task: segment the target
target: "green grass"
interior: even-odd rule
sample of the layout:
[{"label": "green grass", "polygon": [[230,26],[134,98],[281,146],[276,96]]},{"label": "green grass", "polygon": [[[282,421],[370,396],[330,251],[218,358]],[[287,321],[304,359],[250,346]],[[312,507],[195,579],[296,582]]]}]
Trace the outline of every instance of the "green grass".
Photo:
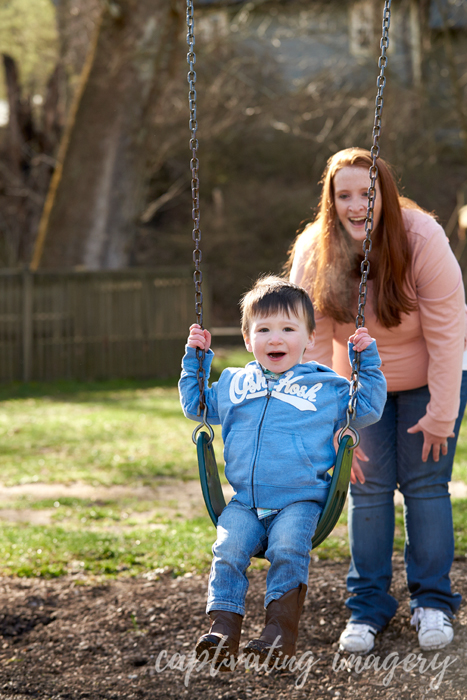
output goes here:
[{"label": "green grass", "polygon": [[[193,572],[205,572],[210,564],[212,543],[215,537],[215,529],[207,516],[187,519],[178,511],[171,519],[157,510],[153,503],[132,498],[99,501],[70,497],[55,499],[35,499],[29,496],[6,503],[0,503],[0,508],[18,509],[24,512],[26,508],[34,515],[34,511],[46,511],[50,514],[51,525],[39,526],[30,523],[0,525],[0,571],[4,575],[55,577],[66,574],[83,574],[108,577],[146,574],[156,576],[164,571],[171,571],[175,576]],[[266,564],[258,560],[254,565],[260,568]]]},{"label": "green grass", "polygon": [[176,388],[155,386],[142,387],[135,384],[118,389],[103,385],[98,388],[77,385],[73,390],[51,390],[45,395],[16,396],[0,399],[0,439],[2,446],[0,457],[0,471],[3,483],[9,485],[40,481],[49,483],[81,481],[96,484],[112,484],[151,483],[159,477],[193,478],[196,472],[195,458],[191,441],[191,433],[194,426],[182,416]]},{"label": "green grass", "polygon": [[463,557],[467,557],[467,499],[452,500],[454,526],[455,548],[456,556]]},{"label": "green grass", "polygon": [[[159,382],[115,381],[95,383],[61,382],[52,385],[44,384],[12,385],[0,388],[0,471],[2,482],[6,485],[40,482],[57,483],[82,482],[107,485],[116,484],[153,483],[154,479],[162,477],[181,478],[196,478],[197,468],[191,437],[195,423],[185,420],[180,408],[175,380]],[[213,367],[213,379],[217,378],[224,367],[238,363],[246,364],[252,357],[245,350],[234,350],[230,353],[220,351]],[[222,448],[218,438],[217,446],[220,453]]]},{"label": "green grass", "polygon": [[[0,471],[2,484],[10,486],[39,482],[49,484],[81,482],[94,485],[155,485],[167,479],[197,479],[196,457],[191,435],[195,424],[184,419],[179,404],[175,380],[162,382],[114,381],[94,383],[62,382],[54,384],[9,385],[0,387]],[[71,496],[48,498],[28,494],[0,501],[0,510],[17,511],[21,521],[0,520],[0,575],[52,577],[70,573],[77,577],[156,576],[163,571],[171,571],[176,575],[208,571],[215,531],[208,517],[187,518],[176,503],[161,504],[132,495],[95,500]],[[345,511],[338,527],[314,553],[318,558],[340,559],[349,557]],[[454,500],[453,507],[457,556],[467,556],[467,501]],[[227,366],[236,366],[250,361],[251,355],[240,349],[217,352],[213,373],[213,379]],[[463,424],[452,478],[467,481],[467,423]],[[404,538],[402,507],[396,509],[395,549],[402,553]],[[218,430],[216,453],[221,462],[222,447]],[[38,525],[36,516],[43,516],[49,524]],[[253,566],[261,568],[268,564],[256,559]],[[173,515],[168,518],[167,506],[172,506]]]},{"label": "green grass", "polygon": [[164,520],[142,528],[135,528],[128,531],[93,529],[86,527],[67,528],[56,525],[46,527],[33,526],[3,525],[0,529],[0,553],[2,575],[55,577],[69,573],[75,574],[82,573],[111,577],[120,574],[132,576],[153,571],[157,573],[170,569],[176,575],[194,571],[205,571],[209,565],[213,531],[205,517],[191,520]]},{"label": "green grass", "polygon": [[455,480],[467,483],[467,416],[463,422],[461,428],[457,445],[454,465],[452,479]]},{"label": "green grass", "polygon": [[234,347],[231,349],[215,349],[215,356],[212,367],[212,375],[213,379],[218,377],[223,370],[228,367],[240,367],[245,365],[254,359],[253,354],[246,351],[245,347]]},{"label": "green grass", "polygon": [[[210,564],[212,543],[216,532],[207,516],[185,520],[181,514],[171,519],[161,516],[142,522],[131,519],[135,509],[127,506],[123,511],[120,503],[108,503],[101,506],[78,499],[70,499],[67,506],[60,505],[53,523],[48,526],[1,524],[0,529],[0,570],[3,575],[55,577],[67,574],[103,577],[146,575],[156,577],[162,572],[171,571],[174,576],[206,572]],[[344,511],[339,523],[340,527],[312,554],[320,559],[342,560],[349,557],[348,543],[345,529],[346,515]],[[467,500],[455,500],[453,504],[456,556],[467,557]],[[402,553],[404,545],[403,509],[399,505],[396,509],[395,551]],[[255,558],[253,568],[268,567],[267,562]],[[53,507],[51,500],[35,503],[36,507]]]},{"label": "green grass", "polygon": [[[455,553],[457,557],[467,557],[467,499],[456,499],[452,501],[455,542]],[[333,532],[320,546],[315,553],[319,559],[331,559],[335,560],[348,558],[350,555],[348,544],[347,532],[342,532],[343,527],[338,527]],[[395,527],[394,552],[404,553],[404,527],[403,506],[396,506],[395,510],[396,514]],[[344,511],[339,521],[338,526],[347,526],[347,513]]]}]

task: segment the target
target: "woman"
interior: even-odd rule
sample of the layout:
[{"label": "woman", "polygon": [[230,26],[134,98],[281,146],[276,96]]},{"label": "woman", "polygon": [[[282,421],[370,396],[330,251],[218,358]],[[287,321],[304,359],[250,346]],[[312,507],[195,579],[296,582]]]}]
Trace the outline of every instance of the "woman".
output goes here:
[{"label": "woman", "polygon": [[[397,487],[404,496],[404,512],[406,533],[405,560],[413,623],[417,627],[420,646],[424,649],[442,648],[453,640],[452,620],[462,597],[452,592],[449,578],[454,552],[452,513],[448,488],[458,433],[467,397],[467,378],[461,386],[465,328],[464,291],[461,272],[444,232],[434,218],[410,200],[400,196],[388,165],[379,159],[365,324],[377,342],[388,387],[388,398],[381,422],[361,430],[361,447],[356,453],[349,502],[349,538],[352,558],[346,584],[353,595],[345,602],[352,615],[340,638],[340,649],[364,654],[373,648],[375,636],[393,617],[399,603],[389,594],[394,530],[394,491]],[[352,148],[339,152],[329,160],[322,181],[322,195],[316,220],[298,237],[290,256],[290,280],[307,287],[316,309],[317,333],[315,348],[303,360],[315,360],[331,366],[341,374],[348,375],[347,340],[355,318],[363,248],[371,156],[367,150]]]}]

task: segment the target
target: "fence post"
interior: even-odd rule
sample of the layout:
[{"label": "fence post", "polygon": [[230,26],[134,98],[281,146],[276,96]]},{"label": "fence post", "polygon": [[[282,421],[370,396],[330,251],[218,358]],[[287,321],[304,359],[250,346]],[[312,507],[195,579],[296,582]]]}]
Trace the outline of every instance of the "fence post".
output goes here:
[{"label": "fence post", "polygon": [[23,346],[23,381],[27,382],[31,380],[32,357],[33,325],[33,273],[26,267],[23,271],[23,293],[22,324]]}]

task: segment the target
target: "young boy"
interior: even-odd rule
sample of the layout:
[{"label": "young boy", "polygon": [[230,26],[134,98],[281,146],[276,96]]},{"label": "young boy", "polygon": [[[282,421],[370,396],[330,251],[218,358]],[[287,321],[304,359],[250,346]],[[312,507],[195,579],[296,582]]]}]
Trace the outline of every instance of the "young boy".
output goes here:
[{"label": "young boy", "polygon": [[[263,550],[270,563],[265,601],[266,623],[260,638],[249,642],[246,649],[261,660],[294,655],[300,616],[307,588],[311,543],[328,491],[330,478],[327,472],[335,463],[334,435],[344,422],[349,399],[349,381],[325,366],[312,362],[301,364],[303,353],[314,344],[315,330],[313,306],[305,290],[283,279],[271,276],[259,279],[241,302],[243,336],[247,350],[256,358],[244,368],[227,368],[210,388],[206,385],[205,396],[209,423],[221,424],[224,444],[225,475],[236,493],[219,517],[208,591],[207,611],[212,621],[211,630],[197,641],[196,652],[227,663],[238,651],[248,580],[245,574],[252,556]],[[376,345],[365,328],[360,328],[350,338],[349,353],[362,350],[355,428],[379,421],[386,399],[386,386]],[[179,387],[183,410],[186,417],[196,420],[199,398],[196,347],[206,350],[204,365],[208,379],[212,357],[210,333],[194,323],[190,329]]]}]

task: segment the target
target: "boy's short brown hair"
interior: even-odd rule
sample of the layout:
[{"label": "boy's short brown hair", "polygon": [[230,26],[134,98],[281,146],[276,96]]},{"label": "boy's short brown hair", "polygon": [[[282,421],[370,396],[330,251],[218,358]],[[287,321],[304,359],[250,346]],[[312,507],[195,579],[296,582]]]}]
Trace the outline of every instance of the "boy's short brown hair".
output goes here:
[{"label": "boy's short brown hair", "polygon": [[298,317],[301,310],[302,312],[310,335],[315,329],[314,309],[310,298],[305,289],[283,278],[270,275],[258,279],[250,291],[243,296],[240,303],[242,332],[244,336],[248,336],[251,319],[260,315],[273,315],[280,312],[291,313]]}]

